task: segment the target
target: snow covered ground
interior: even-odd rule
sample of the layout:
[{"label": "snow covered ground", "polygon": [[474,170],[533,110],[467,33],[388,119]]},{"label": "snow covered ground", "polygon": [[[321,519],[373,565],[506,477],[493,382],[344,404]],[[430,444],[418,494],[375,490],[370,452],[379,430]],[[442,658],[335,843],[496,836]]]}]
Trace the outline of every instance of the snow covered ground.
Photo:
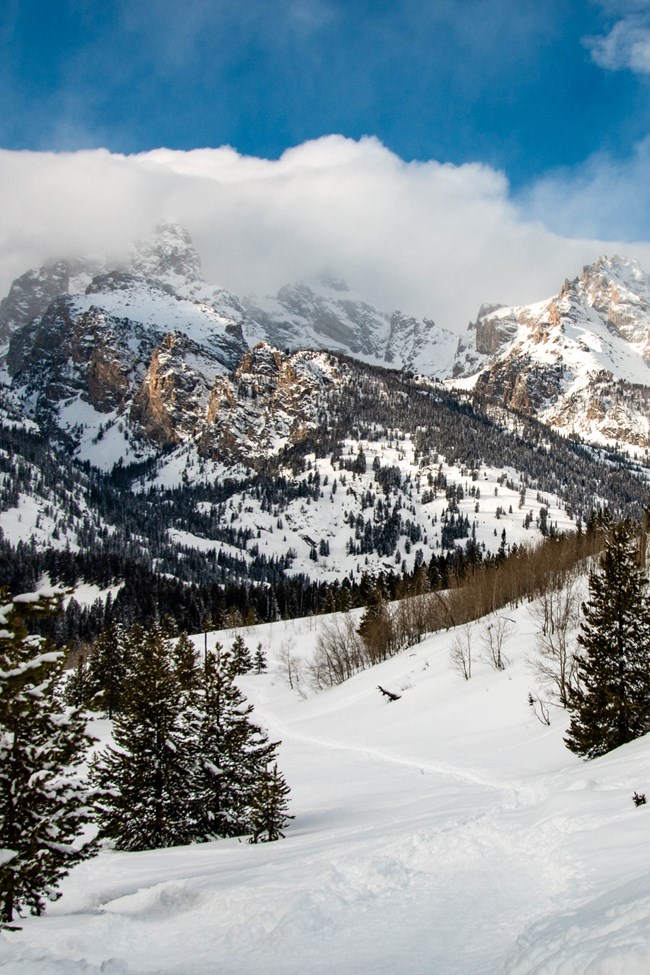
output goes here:
[{"label": "snow covered ground", "polygon": [[[252,651],[260,640],[269,654],[269,673],[242,677],[242,687],[255,706],[257,719],[282,741],[279,763],[292,789],[293,820],[281,842],[256,846],[231,840],[161,851],[130,854],[105,850],[94,860],[78,866],[63,885],[63,896],[42,918],[26,919],[22,931],[0,935],[0,967],[4,975],[300,975],[304,973],[350,975],[646,975],[650,970],[650,877],[647,870],[650,805],[635,808],[631,793],[649,791],[650,740],[639,740],[603,758],[585,764],[563,747],[566,715],[552,707],[550,727],[539,721],[528,703],[528,692],[537,690],[528,660],[534,649],[534,626],[526,607],[503,612],[514,621],[504,649],[511,663],[500,673],[479,659],[468,682],[448,662],[453,632],[442,633],[334,689],[316,694],[288,689],[277,660],[288,653],[308,658],[324,619],[269,624],[242,631]],[[378,683],[402,696],[391,704],[377,690]],[[228,645],[236,634],[231,630],[218,636]],[[482,624],[473,631],[477,653]]]}]

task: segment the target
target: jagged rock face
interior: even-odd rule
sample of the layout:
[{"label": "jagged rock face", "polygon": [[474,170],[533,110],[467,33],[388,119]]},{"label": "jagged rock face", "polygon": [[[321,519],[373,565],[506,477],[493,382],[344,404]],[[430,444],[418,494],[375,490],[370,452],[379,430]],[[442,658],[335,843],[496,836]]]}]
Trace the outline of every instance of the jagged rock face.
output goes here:
[{"label": "jagged rock face", "polygon": [[299,442],[317,422],[323,392],[334,385],[340,378],[337,363],[328,354],[313,352],[283,353],[261,342],[257,347],[245,354],[233,377],[216,380],[210,395],[204,427],[199,442],[199,450],[202,455],[217,459],[231,457],[255,467],[255,459],[271,456],[284,446]]},{"label": "jagged rock face", "polygon": [[263,328],[265,340],[277,347],[294,349],[302,347],[324,347],[369,356],[377,355],[385,344],[389,329],[388,317],[363,301],[352,296],[343,282],[326,278],[313,283],[283,287],[273,299],[248,298],[245,304],[249,316]]},{"label": "jagged rock face", "polygon": [[15,332],[22,327],[27,325],[35,318],[43,314],[51,303],[63,294],[86,286],[92,275],[97,273],[99,264],[89,261],[79,260],[77,261],[59,261],[41,268],[28,271],[14,281],[7,296],[0,303],[0,343],[7,343]]},{"label": "jagged rock face", "polygon": [[159,226],[154,237],[138,244],[131,262],[132,272],[140,278],[165,282],[176,287],[203,281],[200,258],[187,231],[175,224],[164,224]]},{"label": "jagged rock face", "polygon": [[16,386],[26,388],[35,399],[37,413],[49,413],[58,403],[78,395],[101,414],[121,408],[144,373],[143,361],[150,355],[159,336],[135,326],[130,321],[107,316],[102,310],[92,306],[80,312],[73,298],[65,297],[55,302],[26,329],[16,333],[10,345],[7,364]]},{"label": "jagged rock face", "polygon": [[512,340],[517,332],[518,322],[514,316],[497,316],[493,313],[499,309],[490,307],[489,309],[481,309],[476,324],[476,350],[480,355],[494,356]]},{"label": "jagged rock face", "polygon": [[[47,419],[50,426],[90,431],[120,416],[135,436],[159,448],[173,445],[194,435],[203,418],[213,380],[236,366],[247,345],[242,329],[243,317],[233,307],[233,297],[200,284],[200,265],[187,234],[168,227],[152,245],[140,247],[131,266],[105,271],[90,279],[75,278],[85,286],[79,293],[59,295],[38,315],[13,331],[6,355],[6,368],[12,382],[13,398],[37,419]],[[45,280],[49,289],[38,288],[25,307],[24,314],[46,302],[54,290],[71,287],[75,281],[67,264],[33,275],[37,281]],[[77,424],[69,419],[76,410],[82,418]],[[225,296],[226,312],[218,304]]]},{"label": "jagged rock face", "polygon": [[644,358],[648,359],[650,354],[650,277],[641,270],[635,261],[618,257],[610,259],[602,257],[592,265],[585,267],[579,278],[570,285],[583,301],[604,317],[612,330],[630,343],[642,343]]},{"label": "jagged rock face", "polygon": [[337,279],[324,278],[312,283],[282,288],[273,299],[248,298],[245,304],[248,317],[258,325],[250,331],[250,339],[258,337],[276,347],[294,350],[302,348],[320,348],[350,354],[365,361],[423,372],[427,375],[439,377],[450,368],[457,337],[428,319],[419,320],[397,311],[390,315],[380,311],[350,292],[345,283]]},{"label": "jagged rock face", "polygon": [[134,395],[130,411],[130,419],[140,435],[160,448],[166,448],[195,437],[204,423],[214,377],[221,371],[219,361],[206,356],[205,351],[185,336],[172,333],[167,333],[158,348],[153,350],[147,370],[141,385]]},{"label": "jagged rock face", "polygon": [[561,366],[542,368],[528,358],[512,355],[495,364],[493,368],[484,371],[478,376],[475,387],[478,392],[484,394],[493,400],[498,400],[508,408],[532,414],[536,414],[561,394],[563,373]]},{"label": "jagged rock face", "polygon": [[647,401],[635,391],[650,387],[650,280],[633,260],[600,258],[573,281],[566,281],[557,296],[537,304],[512,308],[485,309],[460,344],[454,365],[454,375],[460,377],[476,376],[475,388],[507,405],[528,412],[565,432],[600,442],[649,447]]}]

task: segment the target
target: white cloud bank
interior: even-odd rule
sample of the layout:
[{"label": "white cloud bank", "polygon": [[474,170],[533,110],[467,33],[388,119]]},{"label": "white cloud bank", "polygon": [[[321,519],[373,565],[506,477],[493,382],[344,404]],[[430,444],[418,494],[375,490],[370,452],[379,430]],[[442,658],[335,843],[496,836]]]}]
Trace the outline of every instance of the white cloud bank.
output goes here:
[{"label": "white cloud bank", "polygon": [[[190,231],[201,254],[206,278],[239,293],[269,293],[285,283],[328,271],[342,275],[355,290],[389,311],[396,308],[433,318],[440,324],[462,331],[483,301],[526,302],[555,293],[566,276],[573,276],[599,253],[626,252],[650,265],[650,245],[629,246],[563,237],[544,227],[543,196],[536,200],[534,220],[511,200],[505,176],[481,164],[405,163],[372,137],[356,141],[330,135],[287,151],[277,162],[241,156],[228,147],[181,152],[162,149],[126,157],[99,150],[60,154],[0,151],[0,293],[6,293],[12,278],[30,267],[61,256],[92,252],[125,253],[130,243],[164,220],[176,220]],[[562,196],[556,185],[555,201]]]}]

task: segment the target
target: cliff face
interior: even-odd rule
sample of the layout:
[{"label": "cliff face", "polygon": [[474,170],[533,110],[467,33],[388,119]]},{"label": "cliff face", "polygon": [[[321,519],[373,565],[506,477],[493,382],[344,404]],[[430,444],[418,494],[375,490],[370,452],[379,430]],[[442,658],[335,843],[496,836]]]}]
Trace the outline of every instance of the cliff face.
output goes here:
[{"label": "cliff face", "polygon": [[336,360],[325,353],[313,352],[284,353],[262,343],[244,355],[233,377],[217,379],[211,391],[199,445],[200,453],[214,458],[230,455],[245,463],[251,463],[251,459],[271,456],[287,445],[299,442],[317,422],[323,394],[341,379]]}]

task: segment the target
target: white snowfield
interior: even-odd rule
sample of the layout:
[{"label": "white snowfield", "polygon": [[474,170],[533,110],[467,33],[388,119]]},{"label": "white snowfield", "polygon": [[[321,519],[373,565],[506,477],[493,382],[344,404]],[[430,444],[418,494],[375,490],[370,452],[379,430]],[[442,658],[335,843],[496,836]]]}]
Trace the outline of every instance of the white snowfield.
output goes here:
[{"label": "white snowfield", "polygon": [[[504,647],[510,665],[500,673],[478,658],[482,623],[475,625],[473,677],[466,682],[448,662],[453,632],[442,633],[332,690],[302,695],[286,686],[278,660],[288,654],[308,658],[325,619],[277,623],[242,631],[251,650],[261,641],[269,656],[269,672],[242,678],[242,686],[271,735],[281,739],[280,765],[292,789],[292,821],[282,842],[253,846],[233,840],[144,853],[119,853],[106,849],[94,860],[77,867],[63,885],[63,897],[41,918],[25,918],[23,931],[0,935],[0,969],[4,975],[328,975],[644,975],[650,972],[650,875],[648,869],[650,805],[634,807],[632,793],[650,791],[650,740],[642,739],[587,764],[564,748],[565,714],[552,706],[550,727],[538,720],[528,702],[528,691],[538,692],[528,660],[534,650],[534,626],[527,607],[501,613],[514,621]],[[402,696],[392,704],[378,692],[377,684]],[[217,635],[228,646],[236,633],[231,631]],[[97,732],[107,734],[106,722],[97,722]]]}]

